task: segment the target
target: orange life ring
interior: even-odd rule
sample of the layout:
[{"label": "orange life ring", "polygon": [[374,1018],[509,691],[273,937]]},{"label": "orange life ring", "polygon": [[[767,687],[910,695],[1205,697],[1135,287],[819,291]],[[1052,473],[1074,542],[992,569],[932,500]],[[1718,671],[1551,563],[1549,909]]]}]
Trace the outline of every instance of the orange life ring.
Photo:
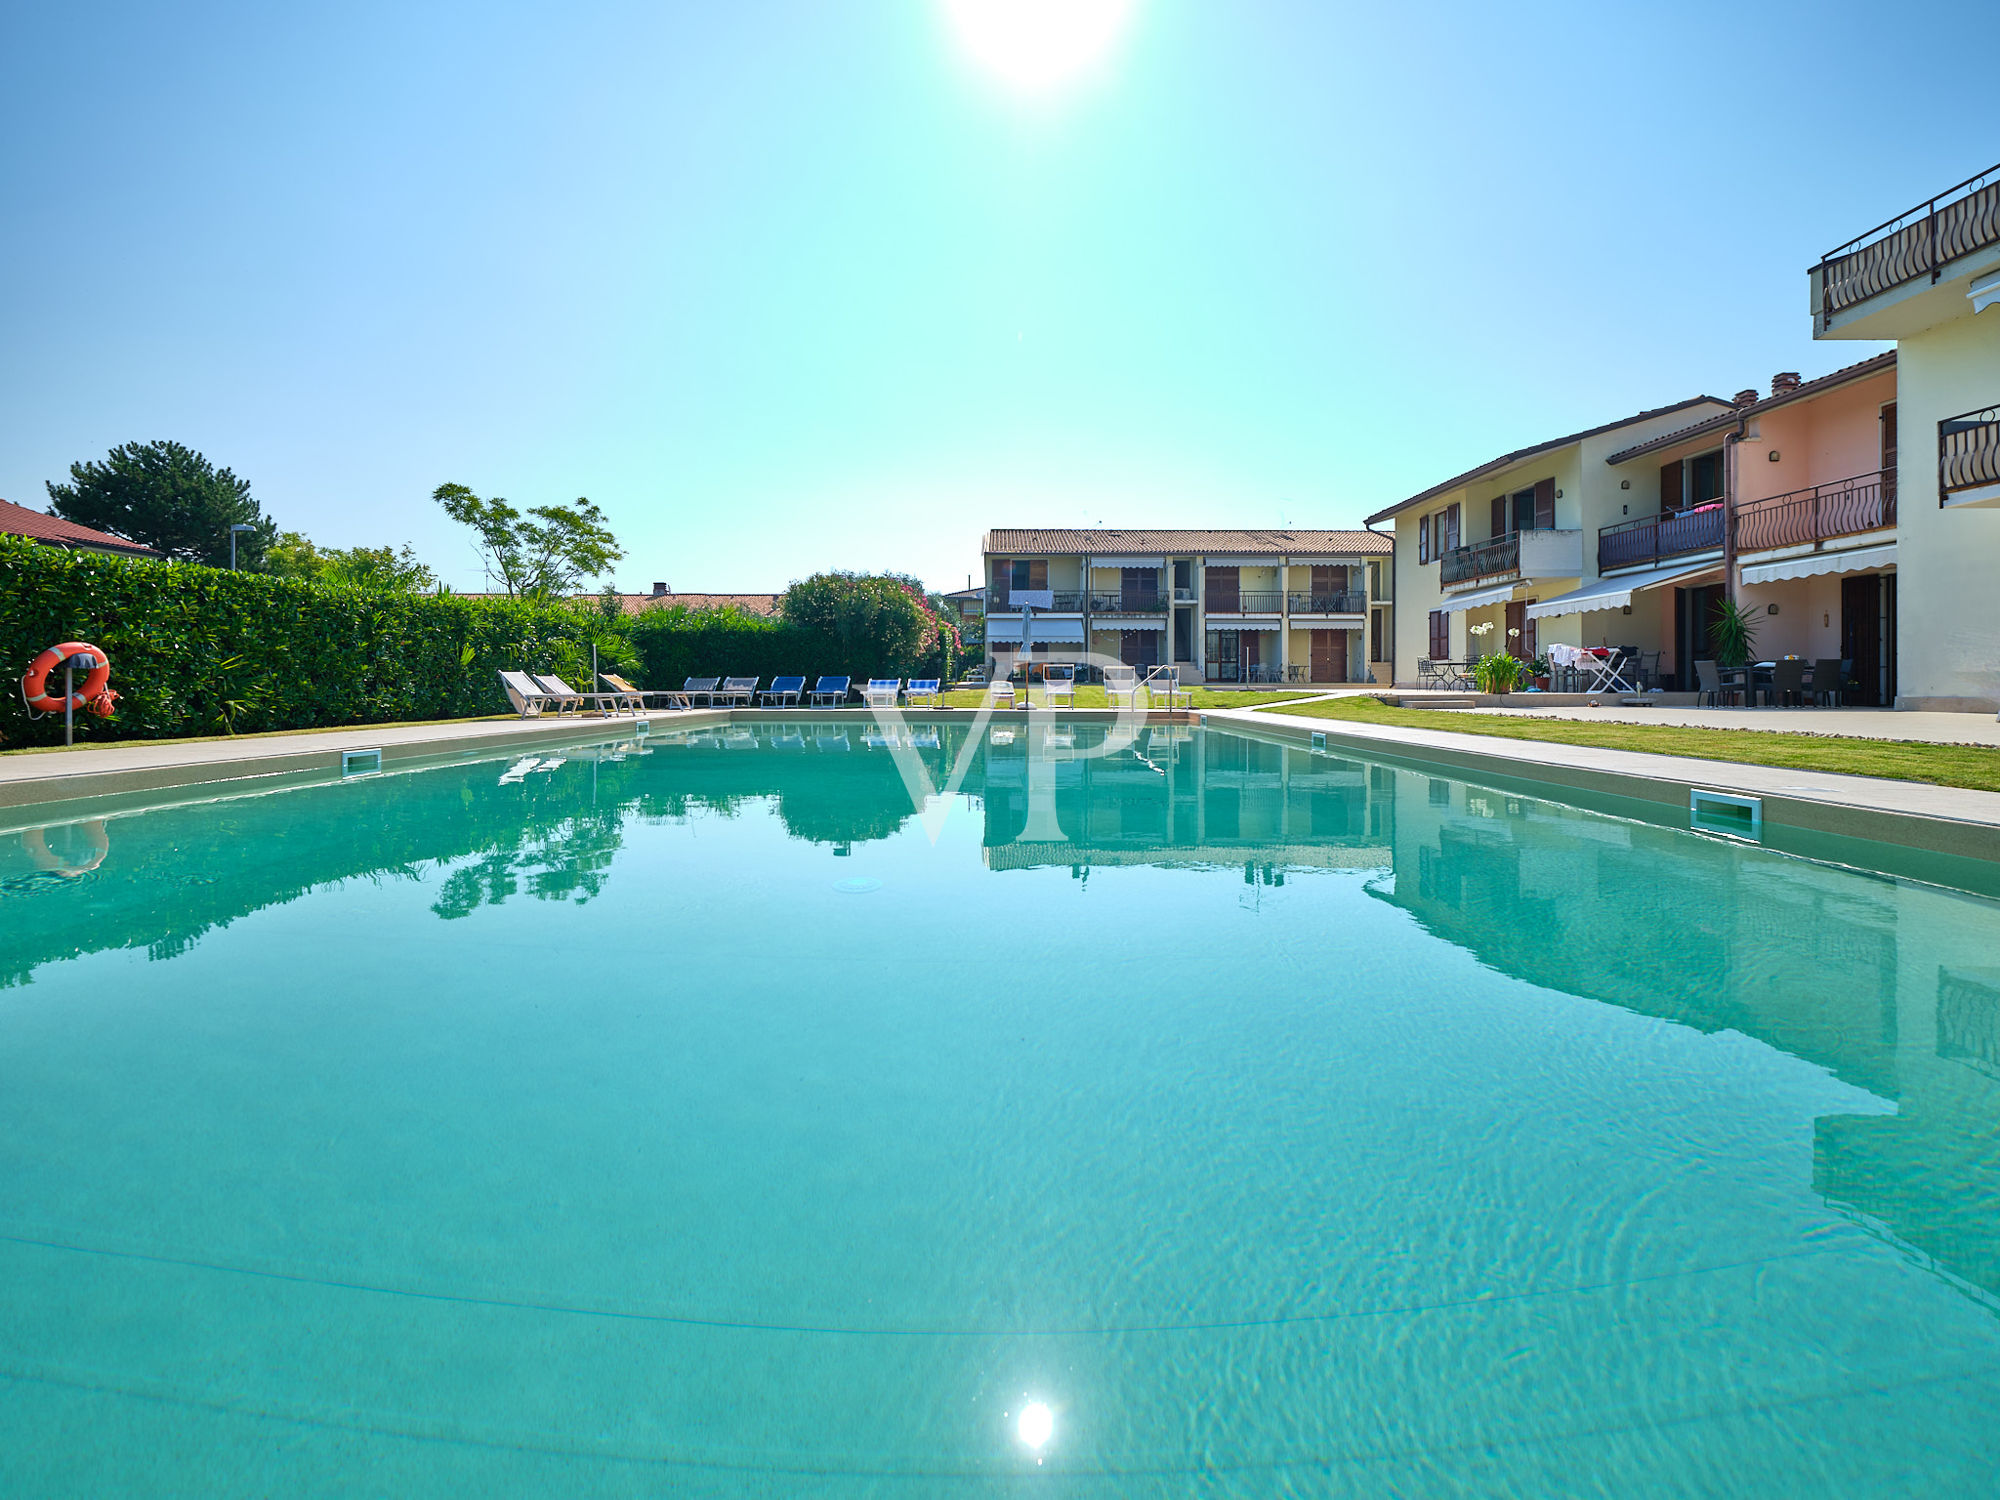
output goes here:
[{"label": "orange life ring", "polygon": [[[117,695],[107,687],[110,670],[108,655],[88,642],[70,641],[47,649],[36,657],[21,680],[22,694],[30,709],[44,713],[58,713],[68,707],[89,709],[101,717],[109,717]],[[47,694],[46,687],[48,676],[65,661],[78,655],[89,655],[95,662],[80,689],[67,700]]]}]

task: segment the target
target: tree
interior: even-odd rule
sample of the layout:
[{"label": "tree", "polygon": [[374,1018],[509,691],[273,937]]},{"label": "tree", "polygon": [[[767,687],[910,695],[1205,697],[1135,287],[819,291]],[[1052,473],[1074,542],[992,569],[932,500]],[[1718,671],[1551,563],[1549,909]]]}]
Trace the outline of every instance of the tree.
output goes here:
[{"label": "tree", "polygon": [[921,662],[938,644],[940,623],[930,611],[920,587],[898,577],[834,572],[818,574],[791,585],[780,602],[780,615],[788,623],[821,637],[836,648],[843,664],[905,670]]},{"label": "tree", "polygon": [[238,566],[258,570],[277,535],[276,526],[251,497],[249,484],[226,469],[217,469],[201,454],[173,441],[148,443],[128,443],[112,449],[106,461],[72,463],[69,484],[46,483],[53,514],[76,523],[110,532],[156,549],[171,558],[225,567],[230,563],[230,525],[247,524],[255,528],[237,537]]},{"label": "tree", "polygon": [[586,498],[579,497],[573,506],[538,506],[522,512],[501,498],[483,499],[462,484],[446,483],[432,494],[450,517],[474,530],[489,582],[497,582],[510,597],[569,597],[587,579],[605,572],[625,554],[605,524],[602,510]]},{"label": "tree", "polygon": [[417,559],[408,543],[399,550],[391,546],[321,549],[299,532],[281,532],[266,552],[264,570],[272,575],[378,591],[411,593],[433,591],[439,583],[433,571]]}]

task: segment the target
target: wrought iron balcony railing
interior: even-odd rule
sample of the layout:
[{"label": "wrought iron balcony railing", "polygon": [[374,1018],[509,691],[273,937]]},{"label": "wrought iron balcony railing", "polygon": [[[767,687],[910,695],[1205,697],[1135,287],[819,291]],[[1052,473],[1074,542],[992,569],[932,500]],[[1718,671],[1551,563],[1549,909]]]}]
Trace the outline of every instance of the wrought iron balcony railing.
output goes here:
[{"label": "wrought iron balcony railing", "polygon": [[1441,584],[1450,585],[1518,571],[1520,564],[1520,533],[1510,534],[1483,542],[1446,551],[1441,558]]},{"label": "wrought iron balcony railing", "polygon": [[1089,608],[1093,614],[1118,615],[1154,615],[1162,613],[1166,607],[1166,597],[1156,592],[1142,593],[1119,591],[1092,593]]},{"label": "wrought iron balcony railing", "polygon": [[1367,610],[1367,596],[1363,591],[1308,592],[1294,591],[1287,595],[1288,611],[1295,614],[1362,614]]},{"label": "wrought iron balcony railing", "polygon": [[1736,550],[1741,553],[1808,544],[1816,547],[1829,539],[1893,527],[1896,523],[1895,470],[1866,474],[1740,505],[1733,518]]},{"label": "wrought iron balcony railing", "polygon": [[1233,594],[1223,594],[1210,590],[1207,596],[1206,609],[1209,614],[1234,614],[1281,613],[1283,606],[1284,592],[1275,590],[1240,590]]},{"label": "wrought iron balcony railing", "polygon": [[1720,501],[1679,513],[1662,513],[1598,529],[1598,571],[1655,563],[1662,560],[1723,547],[1725,536],[1725,512]]},{"label": "wrought iron balcony railing", "polygon": [[1988,407],[1939,422],[1939,485],[1941,505],[1948,503],[1948,498],[1955,493],[2000,484],[2000,407]]},{"label": "wrought iron balcony railing", "polygon": [[2000,180],[2000,165],[1994,166],[1825,254],[1816,269],[1820,289],[1819,332],[1825,332],[1834,314],[1893,287],[1927,274],[1935,282],[1946,264],[1977,249],[2000,242]]},{"label": "wrought iron balcony railing", "polygon": [[[1081,614],[1085,597],[1084,593],[1058,593],[1050,592],[1048,607],[1051,612],[1057,614]],[[989,613],[999,615],[1019,615],[1022,607],[1011,598],[1001,598],[993,601],[987,608]]]}]

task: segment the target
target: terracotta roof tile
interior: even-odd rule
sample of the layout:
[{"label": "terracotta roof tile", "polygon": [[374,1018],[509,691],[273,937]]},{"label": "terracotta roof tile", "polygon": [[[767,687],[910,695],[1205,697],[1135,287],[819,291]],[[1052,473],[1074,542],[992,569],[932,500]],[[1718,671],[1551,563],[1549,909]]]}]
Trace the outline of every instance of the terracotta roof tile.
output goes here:
[{"label": "terracotta roof tile", "polygon": [[649,609],[678,606],[696,610],[727,607],[732,607],[753,615],[776,616],[781,595],[774,593],[658,593],[620,594],[624,612],[635,615]]},{"label": "terracotta roof tile", "polygon": [[9,533],[57,546],[87,550],[99,550],[124,556],[158,558],[164,555],[155,550],[106,532],[87,527],[4,500],[0,500],[0,533]]},{"label": "terracotta roof tile", "polygon": [[1024,528],[991,530],[986,534],[984,550],[987,554],[1036,556],[1133,553],[1196,554],[1267,553],[1387,555],[1393,550],[1393,537],[1367,530],[1257,529],[1220,529],[1216,530]]}]

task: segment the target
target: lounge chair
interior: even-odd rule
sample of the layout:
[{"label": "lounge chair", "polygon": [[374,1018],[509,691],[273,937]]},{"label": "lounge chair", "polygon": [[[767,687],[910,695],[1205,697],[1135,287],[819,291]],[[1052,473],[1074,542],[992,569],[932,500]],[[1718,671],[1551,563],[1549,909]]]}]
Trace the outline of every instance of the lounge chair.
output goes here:
[{"label": "lounge chair", "polygon": [[805,688],[805,678],[801,676],[783,676],[774,678],[771,687],[758,694],[760,706],[767,708],[780,708],[797,705]]},{"label": "lounge chair", "polygon": [[871,679],[861,691],[865,705],[871,708],[883,707],[892,708],[897,707],[902,687],[902,679]]},{"label": "lounge chair", "polygon": [[1052,709],[1059,706],[1075,707],[1075,686],[1073,678],[1048,675],[1045,679],[1045,705]]},{"label": "lounge chair", "polygon": [[1017,706],[1018,698],[1017,692],[1010,679],[1000,676],[987,685],[987,699],[995,707],[1004,707],[1011,709]]},{"label": "lounge chair", "polygon": [[746,708],[750,706],[760,680],[757,676],[725,678],[721,685],[711,696],[711,702],[739,703]]},{"label": "lounge chair", "polygon": [[571,688],[559,677],[552,674],[538,674],[537,679],[546,690],[579,705],[589,703],[602,715],[639,711],[639,704],[630,694],[617,692],[579,692]]},{"label": "lounge chair", "polygon": [[1157,698],[1170,710],[1176,707],[1191,707],[1191,691],[1181,686],[1179,679],[1179,668],[1174,666],[1152,668],[1143,683],[1150,701]]},{"label": "lounge chair", "polygon": [[1138,685],[1136,669],[1128,667],[1118,668],[1107,667],[1103,673],[1108,706],[1114,708],[1135,706],[1135,696]]},{"label": "lounge chair", "polygon": [[908,684],[905,696],[906,703],[912,707],[918,706],[919,699],[927,700],[925,706],[942,707],[941,679],[912,679]]},{"label": "lounge chair", "polygon": [[822,675],[817,678],[810,697],[812,708],[838,707],[845,703],[851,680],[848,676],[830,676]]},{"label": "lounge chair", "polygon": [[564,711],[563,706],[568,700],[561,695],[550,692],[526,673],[501,670],[498,674],[506,694],[519,715],[524,718],[540,716],[546,709],[552,708],[559,714]]},{"label": "lounge chair", "polygon": [[690,677],[685,680],[683,691],[690,697],[690,701],[697,698],[705,698],[708,702],[709,706],[713,706],[713,700],[721,679],[714,677],[702,678]]},{"label": "lounge chair", "polygon": [[813,742],[815,749],[822,752],[834,752],[845,753],[851,750],[846,726],[820,725],[815,728]]},{"label": "lounge chair", "polygon": [[643,707],[648,697],[662,699],[666,708],[684,710],[692,707],[691,697],[686,691],[659,689],[642,689],[635,686],[622,676],[610,673],[600,673],[602,679]]}]

